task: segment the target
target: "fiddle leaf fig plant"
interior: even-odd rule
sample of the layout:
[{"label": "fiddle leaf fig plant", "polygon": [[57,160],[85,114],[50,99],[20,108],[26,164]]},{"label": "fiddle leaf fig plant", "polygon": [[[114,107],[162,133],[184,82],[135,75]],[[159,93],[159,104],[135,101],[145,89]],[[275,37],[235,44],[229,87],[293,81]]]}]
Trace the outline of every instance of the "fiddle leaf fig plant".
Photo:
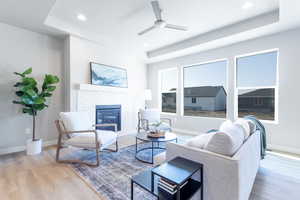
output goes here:
[{"label": "fiddle leaf fig plant", "polygon": [[43,83],[39,89],[36,79],[28,76],[32,73],[32,68],[29,68],[22,73],[14,72],[14,74],[20,77],[20,80],[13,86],[18,89],[15,93],[19,99],[13,101],[14,104],[18,104],[22,106],[22,112],[31,115],[33,118],[33,124],[32,131],[33,129],[32,141],[36,141],[36,135],[35,131],[36,125],[35,126],[36,116],[39,110],[40,112],[49,106],[46,103],[46,99],[52,96],[52,94],[56,88],[55,84],[59,83],[59,79],[57,76],[48,74],[45,75]]}]

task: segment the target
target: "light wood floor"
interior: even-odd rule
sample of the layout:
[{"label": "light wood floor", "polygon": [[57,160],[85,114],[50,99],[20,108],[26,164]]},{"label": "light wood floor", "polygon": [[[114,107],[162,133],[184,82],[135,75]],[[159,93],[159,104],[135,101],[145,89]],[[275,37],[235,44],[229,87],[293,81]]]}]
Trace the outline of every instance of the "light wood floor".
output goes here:
[{"label": "light wood floor", "polygon": [[[73,171],[72,168],[64,164],[57,164],[54,158],[56,147],[52,146],[44,149],[41,155],[32,156],[28,156],[23,152],[0,156],[0,200],[103,200],[104,198],[100,196]],[[132,137],[121,137],[119,141],[120,148],[134,144],[136,138]],[[69,150],[65,149],[61,153],[68,153]]]},{"label": "light wood floor", "polygon": [[[0,200],[103,200],[104,198],[100,196],[73,171],[72,168],[64,164],[57,164],[54,159],[55,151],[55,146],[44,149],[42,155],[32,156],[28,156],[23,152],[2,156],[0,156]],[[130,138],[126,137],[120,141],[120,148],[130,145],[135,143],[134,137]]]},{"label": "light wood floor", "polygon": [[55,147],[51,147],[45,149],[41,155],[35,156],[26,156],[24,152],[3,156],[0,157],[0,199],[3,200],[57,200],[80,200],[84,199],[91,200],[96,200],[103,199],[96,194],[82,179],[73,172],[71,168],[63,164],[58,164],[54,161],[53,154]]}]

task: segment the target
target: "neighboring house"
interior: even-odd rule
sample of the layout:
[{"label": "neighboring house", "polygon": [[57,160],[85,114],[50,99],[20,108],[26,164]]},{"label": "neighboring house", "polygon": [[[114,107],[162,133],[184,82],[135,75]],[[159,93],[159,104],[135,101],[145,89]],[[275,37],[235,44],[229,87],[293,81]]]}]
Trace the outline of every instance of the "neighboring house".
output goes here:
[{"label": "neighboring house", "polygon": [[171,112],[169,111],[174,110],[175,113],[176,107],[176,89],[171,89],[170,92],[164,93],[162,93],[162,111],[165,112]]},{"label": "neighboring house", "polygon": [[225,90],[223,86],[203,86],[199,87],[193,87],[185,88],[184,91],[184,105],[185,109],[197,110],[210,111],[222,111],[226,109],[226,97],[227,95]]},{"label": "neighboring house", "polygon": [[273,112],[274,110],[274,97],[275,93],[274,89],[260,89],[252,91],[239,95],[239,102],[238,100],[239,107],[239,111],[256,112],[256,111],[268,113],[269,112]]}]

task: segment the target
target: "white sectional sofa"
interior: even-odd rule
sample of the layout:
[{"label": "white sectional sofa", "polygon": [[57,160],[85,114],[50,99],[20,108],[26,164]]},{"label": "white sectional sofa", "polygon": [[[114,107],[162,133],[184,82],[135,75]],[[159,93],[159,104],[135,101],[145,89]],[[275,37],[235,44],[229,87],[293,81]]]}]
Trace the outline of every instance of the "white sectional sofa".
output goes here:
[{"label": "white sectional sofa", "polygon": [[202,149],[190,147],[185,144],[168,143],[166,147],[166,160],[170,160],[176,157],[182,157],[204,164],[204,200],[248,200],[250,195],[259,166],[260,160],[260,131],[256,131],[251,135],[247,139],[235,154],[231,157],[230,157],[215,153]]}]

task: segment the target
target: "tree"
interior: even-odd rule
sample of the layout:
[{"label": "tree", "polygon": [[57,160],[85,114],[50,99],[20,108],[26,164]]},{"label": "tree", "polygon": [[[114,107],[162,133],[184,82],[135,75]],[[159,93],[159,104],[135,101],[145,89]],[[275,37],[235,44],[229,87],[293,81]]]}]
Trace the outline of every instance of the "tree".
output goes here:
[{"label": "tree", "polygon": [[32,72],[32,68],[30,68],[21,73],[13,72],[20,77],[20,81],[13,86],[18,89],[15,93],[19,99],[13,101],[14,104],[18,104],[22,106],[22,112],[31,115],[33,118],[33,130],[32,141],[36,141],[36,135],[35,131],[36,125],[36,114],[49,106],[46,103],[46,98],[52,97],[52,94],[56,88],[55,84],[59,83],[59,78],[56,76],[48,74],[45,75],[44,80],[42,86],[40,90],[38,88],[37,82],[33,77],[28,77]]}]

